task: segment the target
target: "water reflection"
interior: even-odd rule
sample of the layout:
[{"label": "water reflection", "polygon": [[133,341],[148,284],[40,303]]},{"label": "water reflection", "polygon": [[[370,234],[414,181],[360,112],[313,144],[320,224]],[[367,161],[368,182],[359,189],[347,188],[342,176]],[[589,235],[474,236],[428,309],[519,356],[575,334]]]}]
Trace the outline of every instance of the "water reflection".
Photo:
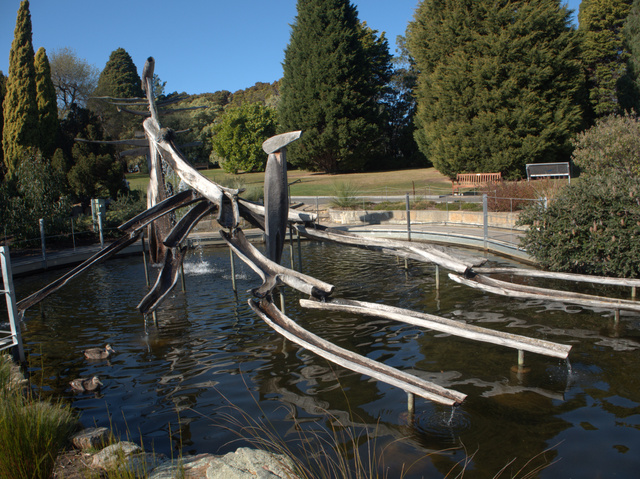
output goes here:
[{"label": "water reflection", "polygon": [[[562,460],[540,473],[539,477],[633,476],[640,462],[640,362],[639,358],[640,314],[624,312],[616,325],[613,312],[530,300],[504,299],[454,283],[440,270],[440,287],[436,291],[435,266],[410,261],[405,271],[403,261],[377,253],[315,243],[303,243],[302,271],[335,285],[337,297],[376,302],[431,313],[489,328],[573,345],[569,363],[532,354],[525,354],[526,375],[513,374],[517,351],[454,337],[379,318],[305,310],[298,305],[299,294],[285,289],[287,314],[312,332],[343,347],[469,395],[456,410],[418,399],[413,423],[407,416],[405,392],[336,366],[288,342],[259,320],[248,307],[249,291],[260,281],[250,269],[236,259],[237,295],[232,292],[228,249],[209,249],[186,260],[186,293],[176,287],[153,319],[140,316],[135,307],[146,291],[142,260],[136,256],[103,263],[47,299],[41,308],[28,311],[24,334],[33,387],[45,395],[65,398],[82,412],[85,425],[111,426],[161,453],[226,452],[244,444],[225,422],[225,412],[242,410],[255,419],[264,419],[283,438],[303,448],[301,436],[327,428],[362,433],[355,442],[365,454],[368,447],[383,454],[391,477],[398,476],[402,463],[415,464],[407,477],[442,477],[467,462],[465,477],[492,477],[515,458],[506,473],[509,477],[533,457]],[[98,376],[105,385],[99,395],[73,395],[67,384],[72,378]],[[18,298],[24,297],[58,276],[59,271],[16,280]],[[88,347],[102,347],[109,342],[118,352],[108,362],[88,363],[81,354]],[[511,265],[511,261],[489,256],[492,265]],[[287,247],[282,263],[289,264]]]}]

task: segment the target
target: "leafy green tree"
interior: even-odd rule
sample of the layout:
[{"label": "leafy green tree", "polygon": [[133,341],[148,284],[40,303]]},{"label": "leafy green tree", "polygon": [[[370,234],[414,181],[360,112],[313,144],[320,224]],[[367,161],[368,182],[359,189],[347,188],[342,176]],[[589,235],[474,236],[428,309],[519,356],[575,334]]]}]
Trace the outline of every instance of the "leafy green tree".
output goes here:
[{"label": "leafy green tree", "polygon": [[52,80],[50,66],[45,49],[41,47],[37,52],[35,58],[36,84],[36,96],[38,109],[39,131],[40,138],[39,143],[40,150],[45,157],[50,158],[53,154],[58,144],[59,125],[56,93]]},{"label": "leafy green tree", "polygon": [[39,142],[38,125],[38,112],[36,98],[36,86],[34,60],[34,51],[32,43],[32,26],[28,0],[23,0],[19,7],[9,61],[9,73],[3,105],[4,122],[3,135],[3,143],[4,159],[8,174],[12,175],[17,168],[19,159],[29,147],[37,147]]},{"label": "leafy green tree", "polygon": [[223,114],[225,106],[229,104],[232,94],[228,91],[217,91],[219,92],[194,95],[180,102],[180,108],[188,108],[197,107],[197,109],[190,110],[169,115],[163,120],[163,124],[176,130],[190,130],[180,135],[179,139],[181,144],[197,143],[197,145],[183,149],[183,152],[192,164],[205,165],[216,162],[212,148],[212,140],[215,135],[215,121]]},{"label": "leafy green tree", "polygon": [[66,47],[56,50],[54,50],[50,56],[50,62],[52,80],[56,91],[60,118],[64,118],[74,103],[81,107],[86,106],[86,102],[93,93],[97,85],[99,73],[98,69],[84,60],[79,58],[74,50],[68,47]]},{"label": "leafy green tree", "polygon": [[[93,94],[97,97],[130,98],[144,97],[139,76],[135,65],[129,54],[121,47],[111,53],[110,57],[100,75],[98,80],[98,84]],[[109,137],[117,139],[123,136],[132,136],[133,130],[139,127],[141,120],[118,112],[115,106],[107,104],[103,101],[93,100],[88,104],[101,118],[103,126]]]},{"label": "leafy green tree", "polygon": [[378,169],[388,168],[390,161],[397,168],[432,166],[419,149],[414,137],[415,127],[415,116],[417,103],[414,94],[417,83],[417,74],[406,49],[406,43],[404,37],[398,36],[397,44],[401,54],[393,59],[393,71],[388,85],[388,89],[383,98],[384,114],[386,119],[385,136],[387,141],[385,154],[381,162],[377,165]]},{"label": "leafy green tree", "polygon": [[213,149],[221,159],[221,164],[224,171],[236,174],[240,169],[248,172],[255,171],[264,171],[267,157],[261,146],[264,141],[275,134],[277,123],[276,111],[259,103],[244,104],[240,107],[229,110],[215,127],[216,134],[213,138]]},{"label": "leafy green tree", "polygon": [[492,0],[422,0],[407,31],[407,45],[418,71],[416,137],[421,150],[440,172],[451,177],[460,172],[502,172],[505,177],[522,177],[527,163],[567,161],[571,151],[570,137],[581,127],[583,114],[580,104],[583,93],[584,77],[579,56],[579,36],[569,25],[569,11],[556,0],[533,0],[525,2],[496,2]]},{"label": "leafy green tree", "polygon": [[309,169],[330,172],[362,170],[371,156],[376,154],[382,146],[380,140],[382,128],[379,102],[386,84],[389,61],[387,41],[359,22],[356,7],[347,0],[298,0],[297,13],[289,43],[285,51],[284,74],[281,84],[281,98],[279,106],[279,118],[282,131],[304,130],[304,139],[291,145],[289,159],[292,164]]},{"label": "leafy green tree", "polygon": [[62,171],[67,171],[67,178],[71,193],[77,199],[87,204],[92,197],[109,197],[116,198],[119,192],[124,192],[126,188],[124,181],[124,165],[116,156],[113,146],[88,142],[76,142],[74,138],[80,138],[90,141],[105,139],[99,118],[91,111],[73,104],[66,117],[61,123],[62,137],[62,149],[54,155],[53,166]]},{"label": "leafy green tree", "polygon": [[573,160],[576,166],[580,167],[582,172],[588,176],[606,175],[612,172],[616,172],[633,178],[640,179],[640,121],[637,116],[627,113],[620,115],[611,115],[598,119],[593,127],[579,134],[574,142]]},{"label": "leafy green tree", "polygon": [[57,171],[34,148],[24,150],[24,155],[18,163],[15,174],[11,181],[5,181],[0,188],[0,223],[7,227],[7,233],[13,235],[19,239],[33,238],[38,236],[40,218],[45,218],[50,232],[58,234],[52,228],[67,219],[70,213],[70,203],[65,193],[66,179]]},{"label": "leafy green tree", "polygon": [[579,17],[579,28],[583,36],[583,58],[587,71],[590,104],[595,118],[621,112],[620,97],[621,80],[626,74],[629,52],[626,47],[624,39],[623,27],[631,7],[632,0],[583,0],[580,6]]}]

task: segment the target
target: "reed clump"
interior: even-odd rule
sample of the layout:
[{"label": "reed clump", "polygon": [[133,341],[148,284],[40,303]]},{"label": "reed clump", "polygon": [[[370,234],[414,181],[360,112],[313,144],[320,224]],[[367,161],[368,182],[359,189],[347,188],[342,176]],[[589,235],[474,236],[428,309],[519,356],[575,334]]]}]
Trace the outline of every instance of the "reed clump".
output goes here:
[{"label": "reed clump", "polygon": [[0,450],[0,477],[15,479],[49,478],[53,471],[56,457],[67,443],[68,439],[78,426],[78,419],[70,407],[62,404],[39,400],[24,391],[24,382],[17,378],[13,363],[7,355],[0,355],[0,436],[2,443]]}]

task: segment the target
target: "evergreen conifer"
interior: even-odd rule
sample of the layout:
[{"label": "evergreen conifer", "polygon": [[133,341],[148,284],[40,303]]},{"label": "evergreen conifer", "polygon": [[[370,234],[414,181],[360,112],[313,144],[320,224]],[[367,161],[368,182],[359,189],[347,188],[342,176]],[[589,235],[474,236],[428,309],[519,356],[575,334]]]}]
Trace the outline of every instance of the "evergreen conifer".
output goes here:
[{"label": "evergreen conifer", "polygon": [[579,28],[583,35],[583,59],[587,72],[590,105],[595,117],[600,117],[621,112],[620,97],[621,81],[626,74],[629,55],[624,39],[623,27],[631,8],[632,0],[583,0],[580,5],[579,20]]},{"label": "evergreen conifer", "polygon": [[297,14],[285,55],[279,112],[280,125],[284,131],[303,130],[303,138],[291,146],[288,159],[294,164],[309,169],[330,172],[362,170],[373,155],[380,150],[381,122],[379,103],[390,70],[388,48],[385,38],[377,38],[374,32],[360,24],[355,6],[347,0],[298,0]]},{"label": "evergreen conifer", "polygon": [[25,149],[38,146],[39,139],[38,130],[38,112],[36,98],[36,88],[34,60],[34,51],[32,43],[32,26],[28,0],[23,0],[19,7],[9,61],[9,72],[3,106],[4,121],[3,134],[3,145],[4,159],[8,174],[11,175],[16,171],[17,165],[24,153]]},{"label": "evergreen conifer", "polygon": [[57,105],[57,98],[51,75],[50,65],[47,57],[45,49],[41,47],[37,52],[35,58],[36,86],[39,126],[38,130],[40,135],[39,147],[44,157],[50,160],[57,146],[59,130],[59,125]]},{"label": "evergreen conifer", "polygon": [[[94,93],[96,97],[131,98],[144,97],[141,86],[141,80],[131,56],[121,47],[112,52],[106,64],[99,77],[97,87]],[[90,106],[101,118],[103,126],[108,136],[116,139],[123,135],[131,135],[133,129],[139,126],[139,119],[117,112],[116,107],[99,100],[90,101]]]},{"label": "evergreen conifer", "polygon": [[583,111],[580,102],[584,84],[577,32],[569,26],[568,10],[557,0],[533,0],[525,2],[495,2],[491,0],[422,0],[407,31],[407,45],[418,70],[416,138],[421,150],[440,172],[451,177],[462,172],[500,172],[507,177],[523,176],[526,163],[568,161],[571,150],[570,139],[582,124]]}]

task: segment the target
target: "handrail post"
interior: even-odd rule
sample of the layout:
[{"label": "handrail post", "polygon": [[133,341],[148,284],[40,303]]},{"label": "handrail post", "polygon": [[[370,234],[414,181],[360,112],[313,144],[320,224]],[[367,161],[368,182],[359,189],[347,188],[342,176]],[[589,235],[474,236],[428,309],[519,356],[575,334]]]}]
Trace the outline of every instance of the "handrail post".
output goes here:
[{"label": "handrail post", "polygon": [[16,305],[15,291],[14,290],[11,264],[8,246],[0,246],[0,265],[2,272],[4,292],[9,320],[10,328],[14,346],[14,357],[18,358],[20,362],[25,363],[25,358],[18,315]]},{"label": "handrail post", "polygon": [[41,240],[42,259],[43,269],[47,270],[46,248],[45,238],[45,234],[44,219],[40,218],[42,219],[39,219],[39,224]]},{"label": "handrail post", "polygon": [[482,198],[483,202],[483,223],[484,229],[483,233],[484,239],[484,249],[487,250],[488,236],[488,197],[486,193],[484,193]]}]

